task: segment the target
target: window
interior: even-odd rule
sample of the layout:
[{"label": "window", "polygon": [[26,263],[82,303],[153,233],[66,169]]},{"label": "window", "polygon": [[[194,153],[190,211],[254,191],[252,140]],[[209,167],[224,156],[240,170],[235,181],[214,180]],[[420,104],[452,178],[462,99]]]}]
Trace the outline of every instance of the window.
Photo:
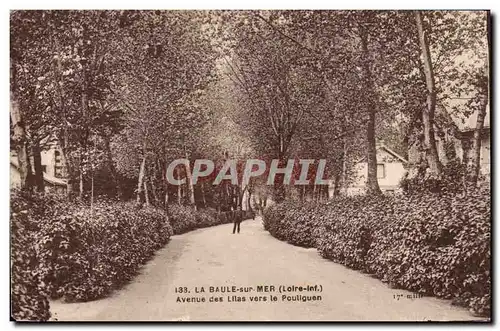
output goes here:
[{"label": "window", "polygon": [[61,154],[60,152],[56,150],[54,153],[55,158],[54,175],[54,176],[58,178],[62,177],[62,166]]},{"label": "window", "polygon": [[377,164],[377,178],[385,178],[385,164]]},{"label": "window", "polygon": [[47,166],[46,165],[42,165],[42,170],[43,172],[47,172]]}]

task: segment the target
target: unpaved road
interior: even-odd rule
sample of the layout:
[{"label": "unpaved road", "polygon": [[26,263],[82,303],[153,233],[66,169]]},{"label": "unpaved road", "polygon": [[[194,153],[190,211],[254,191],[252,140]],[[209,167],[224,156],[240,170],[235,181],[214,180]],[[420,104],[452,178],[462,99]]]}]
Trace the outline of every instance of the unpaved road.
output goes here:
[{"label": "unpaved road", "polygon": [[[388,288],[386,284],[369,276],[321,258],[315,250],[296,247],[275,239],[262,228],[261,218],[242,222],[242,233],[232,235],[232,224],[198,230],[174,237],[142,270],[132,283],[105,299],[83,303],[73,303],[51,302],[52,316],[61,321],[73,320],[94,321],[170,321],[174,320],[197,321],[382,321],[471,320],[479,320],[464,309],[452,306],[450,302],[428,297],[411,299],[406,297],[410,292]],[[280,285],[310,285],[321,285],[322,292],[296,292],[287,295],[321,296],[321,301],[297,302],[283,301],[278,289]],[[234,286],[241,287],[253,287],[252,293],[209,293],[210,286]],[[186,303],[176,302],[178,298],[199,298],[222,297],[223,302]],[[276,292],[260,293],[256,291],[258,285],[275,285]],[[233,295],[246,297],[244,302],[227,302]],[[268,297],[266,301],[253,302],[248,299],[252,296]],[[174,293],[178,287],[188,287],[190,294]],[[271,303],[269,295],[275,295],[279,300]],[[195,293],[195,287],[200,291],[203,286],[206,293]]]}]

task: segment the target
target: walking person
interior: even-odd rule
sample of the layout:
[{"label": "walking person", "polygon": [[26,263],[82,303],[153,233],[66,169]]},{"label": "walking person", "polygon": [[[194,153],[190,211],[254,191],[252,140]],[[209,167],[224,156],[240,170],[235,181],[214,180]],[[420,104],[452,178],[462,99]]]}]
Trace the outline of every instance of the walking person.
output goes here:
[{"label": "walking person", "polygon": [[239,235],[240,231],[240,223],[242,222],[243,218],[243,212],[241,208],[241,206],[240,205],[234,213],[234,219],[233,232],[231,233],[235,234],[236,230]]}]

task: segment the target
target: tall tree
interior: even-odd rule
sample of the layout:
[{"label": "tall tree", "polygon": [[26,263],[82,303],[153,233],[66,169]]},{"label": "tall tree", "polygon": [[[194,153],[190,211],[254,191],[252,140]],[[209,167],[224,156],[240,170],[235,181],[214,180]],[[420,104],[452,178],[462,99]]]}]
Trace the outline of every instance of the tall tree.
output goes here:
[{"label": "tall tree", "polygon": [[481,148],[485,118],[487,114],[487,110],[489,97],[489,76],[485,69],[482,75],[480,73],[477,77],[477,82],[475,85],[478,90],[477,98],[471,100],[477,101],[477,116],[473,139],[471,156],[469,162],[469,179],[473,184],[477,183],[478,177],[479,177],[481,156]]},{"label": "tall tree", "polygon": [[442,166],[439,159],[434,132],[434,118],[436,106],[436,99],[437,95],[435,84],[435,80],[433,67],[428,39],[424,30],[421,11],[415,11],[415,17],[419,40],[423,62],[427,91],[427,101],[426,108],[422,113],[422,119],[424,130],[424,140],[427,158],[431,174],[439,176],[441,172]]},{"label": "tall tree", "polygon": [[27,147],[25,127],[23,120],[22,110],[20,108],[17,96],[16,71],[16,60],[11,58],[11,74],[10,105],[10,110],[11,124],[13,128],[13,134],[11,139],[15,147],[18,160],[18,164],[20,176],[20,185],[22,189],[30,189],[30,175],[31,169]]}]

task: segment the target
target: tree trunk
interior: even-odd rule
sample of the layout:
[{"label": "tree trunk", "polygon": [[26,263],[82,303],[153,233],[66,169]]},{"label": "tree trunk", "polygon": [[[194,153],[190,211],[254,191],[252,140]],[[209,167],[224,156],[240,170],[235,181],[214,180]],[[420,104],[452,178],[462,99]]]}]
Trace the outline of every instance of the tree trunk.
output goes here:
[{"label": "tree trunk", "polygon": [[11,73],[10,107],[11,122],[13,127],[13,134],[12,139],[17,155],[20,178],[20,185],[21,189],[30,189],[29,166],[29,157],[27,149],[27,144],[25,125],[16,92],[17,86],[15,64],[11,63],[10,73]]},{"label": "tree trunk", "polygon": [[59,143],[60,141],[63,155],[62,156],[65,163],[67,174],[68,175],[66,189],[67,196],[71,198],[74,190],[74,186],[77,180],[77,174],[76,167],[70,157],[70,152],[68,146],[68,121],[66,115],[66,108],[64,104],[64,94],[63,90],[64,82],[62,75],[63,69],[61,59],[61,49],[58,41],[53,39],[50,41],[54,42],[56,53],[54,64],[54,82],[57,101],[58,114],[61,116],[64,124],[63,129],[58,137]]},{"label": "tree trunk", "polygon": [[167,185],[165,192],[165,199],[164,201],[165,209],[167,212],[168,215],[168,210],[169,210],[168,206],[169,200],[169,194],[168,187]]},{"label": "tree trunk", "polygon": [[66,171],[67,180],[66,191],[68,197],[71,197],[74,191],[74,186],[76,182],[76,177],[77,173],[75,170],[75,168],[69,159],[69,153],[67,149],[64,145],[62,146],[61,147],[61,157],[64,162],[65,167]]},{"label": "tree trunk", "polygon": [[161,201],[158,193],[158,189],[154,182],[156,182],[160,179],[158,175],[158,166],[159,168],[158,161],[153,167],[153,174],[150,180],[151,191],[152,201],[152,205],[157,206],[161,205]]},{"label": "tree trunk", "polygon": [[239,206],[243,211],[243,201],[245,192],[247,188],[246,187],[242,190],[238,185],[237,189],[238,197],[238,203],[237,207]]},{"label": "tree trunk", "polygon": [[441,152],[440,152],[438,147],[438,157],[440,154],[441,160],[440,158],[440,162],[442,166],[446,166],[449,162],[449,159],[447,153],[447,146],[445,141],[442,141],[440,148],[441,148]]},{"label": "tree trunk", "polygon": [[473,138],[469,168],[469,179],[471,183],[476,184],[478,180],[480,169],[481,151],[482,135],[488,102],[489,91],[488,90],[488,78],[485,79],[487,80],[480,85],[480,93],[481,93],[476,125]]},{"label": "tree trunk", "polygon": [[153,202],[152,204],[156,206],[159,205],[159,200],[156,185],[154,184],[155,180],[156,177],[153,177],[153,180],[150,182],[152,195]]},{"label": "tree trunk", "polygon": [[[178,185],[177,186],[177,196],[178,204],[181,205],[182,203],[182,188],[180,184]],[[178,180],[180,177],[180,176],[178,168],[175,169],[175,170],[177,178]]]},{"label": "tree trunk", "polygon": [[35,172],[34,181],[38,192],[44,192],[45,190],[44,185],[43,170],[41,162],[41,154],[39,142],[35,138],[32,143],[32,149],[34,165]]},{"label": "tree trunk", "polygon": [[84,167],[80,166],[79,181],[79,198],[83,200],[84,186],[83,169],[83,168]]},{"label": "tree trunk", "polygon": [[249,211],[253,211],[253,209],[251,203],[251,198],[252,192],[250,191],[248,191],[247,202],[247,207]]},{"label": "tree trunk", "polygon": [[144,182],[146,163],[146,155],[144,155],[140,167],[138,179],[137,194],[137,196],[136,200],[137,204],[142,204],[144,200],[143,199],[143,192]]},{"label": "tree trunk", "polygon": [[226,179],[225,181],[222,182],[223,188],[223,199],[222,197],[223,205],[223,211],[228,211],[231,209],[232,203],[232,198],[229,184]]},{"label": "tree trunk", "polygon": [[201,191],[203,206],[205,208],[207,207],[206,198],[205,190],[205,186],[204,182],[202,182],[200,187]]},{"label": "tree trunk", "polygon": [[422,114],[422,118],[424,129],[424,142],[427,161],[432,175],[441,175],[442,167],[439,158],[435,139],[434,128],[434,118],[436,103],[436,95],[435,82],[432,62],[430,54],[429,45],[424,31],[422,17],[420,11],[415,11],[415,17],[420,45],[421,50],[424,63],[424,71],[426,80],[427,94],[427,106]]},{"label": "tree trunk", "polygon": [[194,187],[192,179],[191,169],[188,156],[188,155],[187,151],[185,154],[186,158],[188,161],[186,165],[186,172],[187,184],[189,199],[190,204],[194,206],[196,210],[195,202],[194,191]]},{"label": "tree trunk", "polygon": [[[283,179],[280,180],[281,176],[285,176],[282,174],[278,175],[280,176],[276,175],[275,179],[274,188],[274,198],[277,203],[284,201],[286,197],[285,186],[283,182]],[[287,162],[287,160],[285,160],[285,151],[283,141],[283,137],[280,136],[280,143],[278,157],[279,162],[279,166],[277,167],[281,167],[286,166]]]},{"label": "tree trunk", "polygon": [[[345,195],[347,195],[348,186],[347,183],[347,162],[348,148],[347,141],[348,140],[344,139],[343,153],[342,162],[342,189]],[[340,187],[339,190],[340,192]]]},{"label": "tree trunk", "polygon": [[371,72],[368,46],[367,33],[364,26],[360,25],[360,35],[362,51],[364,82],[366,97],[366,113],[368,114],[368,118],[366,130],[366,144],[367,172],[367,180],[366,195],[380,195],[381,191],[379,187],[377,176],[376,140],[375,124],[376,114],[375,94]]},{"label": "tree trunk", "polygon": [[75,171],[75,168],[69,159],[69,152],[67,146],[66,147],[64,137],[58,136],[58,138],[61,143],[61,160],[63,161],[65,170],[62,175],[67,179],[66,189],[67,197],[71,197],[75,189],[74,186],[76,181],[77,171]]},{"label": "tree trunk", "polygon": [[[31,160],[28,153],[27,157],[26,162],[27,160],[27,180],[28,186],[27,186],[29,190],[32,190],[34,186],[34,179],[33,168],[31,162]],[[29,151],[29,147],[28,142],[27,140],[25,143],[25,150],[28,151]]]},{"label": "tree trunk", "polygon": [[[83,73],[82,77],[81,88],[81,100],[82,116],[84,120],[87,118],[88,112],[88,100],[86,84],[87,84],[86,77],[86,65],[84,64],[82,72]],[[82,159],[80,159],[80,193],[79,191],[80,198],[83,198],[84,188],[84,181],[83,174]],[[84,141],[84,145],[83,145],[85,152],[86,150],[86,145],[87,141]]]},{"label": "tree trunk", "polygon": [[341,178],[341,174],[339,173],[337,173],[334,178],[334,187],[333,191],[332,196],[336,196],[340,195]]},{"label": "tree trunk", "polygon": [[94,173],[92,173],[91,182],[91,210],[93,210],[94,200]]},{"label": "tree trunk", "polygon": [[79,198],[82,199],[84,198],[84,164],[82,154],[84,155],[88,154],[86,152],[85,144],[81,144],[81,147],[85,152],[82,153],[80,150],[79,165]]},{"label": "tree trunk", "polygon": [[121,186],[118,180],[115,166],[113,161],[112,156],[110,145],[110,137],[106,134],[102,136],[106,158],[106,162],[108,167],[108,169],[111,175],[112,183],[114,188],[112,194],[112,195],[117,196],[117,192],[121,192]]},{"label": "tree trunk", "polygon": [[148,191],[147,182],[145,179],[143,183],[144,188],[144,192],[145,202],[146,206],[149,206],[150,204],[149,196]]},{"label": "tree trunk", "polygon": [[378,195],[382,193],[379,187],[377,175],[377,157],[375,135],[375,113],[370,110],[368,123],[367,128],[367,195]]}]

